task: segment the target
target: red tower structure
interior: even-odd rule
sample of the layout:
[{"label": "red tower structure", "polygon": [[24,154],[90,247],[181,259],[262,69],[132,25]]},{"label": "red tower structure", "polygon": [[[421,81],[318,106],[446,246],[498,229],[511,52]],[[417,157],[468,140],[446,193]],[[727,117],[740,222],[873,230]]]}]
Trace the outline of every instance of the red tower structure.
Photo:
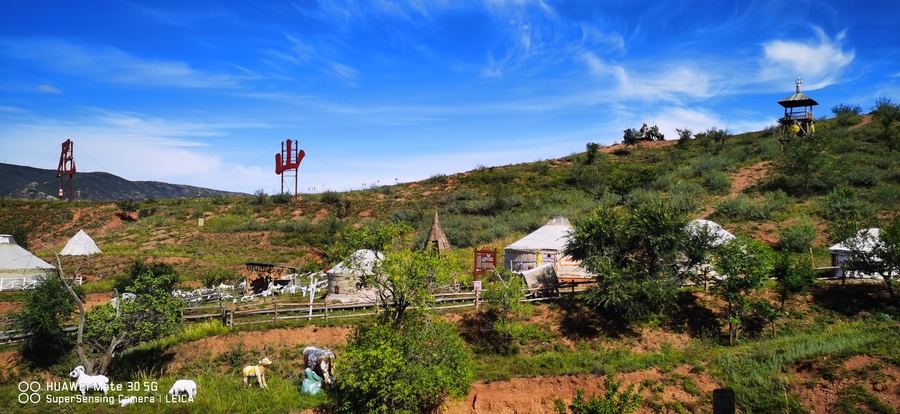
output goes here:
[{"label": "red tower structure", "polygon": [[71,202],[73,194],[73,177],[76,171],[76,166],[74,161],[73,152],[74,143],[68,138],[62,145],[60,158],[56,176],[60,181],[59,194],[59,198],[63,199],[65,195],[63,181],[63,176],[68,176],[68,201]]},{"label": "red tower structure", "polygon": [[295,192],[294,197],[298,196],[298,168],[302,160],[305,156],[305,151],[299,149],[299,146],[295,147],[293,146],[298,143],[289,139],[285,142],[282,142],[282,147],[281,152],[275,155],[276,166],[275,167],[276,174],[281,175],[281,193],[285,193],[284,186],[286,172],[288,173],[293,172],[295,187]]}]

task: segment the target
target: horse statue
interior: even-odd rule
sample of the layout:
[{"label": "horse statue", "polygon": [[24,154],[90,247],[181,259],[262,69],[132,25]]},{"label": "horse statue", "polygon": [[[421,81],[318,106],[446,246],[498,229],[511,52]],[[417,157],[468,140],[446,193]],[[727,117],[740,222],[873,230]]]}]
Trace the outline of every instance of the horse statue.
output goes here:
[{"label": "horse statue", "polygon": [[309,369],[324,379],[325,384],[331,384],[333,380],[333,368],[335,355],[331,350],[323,349],[313,346],[308,346],[302,351],[304,369]]}]

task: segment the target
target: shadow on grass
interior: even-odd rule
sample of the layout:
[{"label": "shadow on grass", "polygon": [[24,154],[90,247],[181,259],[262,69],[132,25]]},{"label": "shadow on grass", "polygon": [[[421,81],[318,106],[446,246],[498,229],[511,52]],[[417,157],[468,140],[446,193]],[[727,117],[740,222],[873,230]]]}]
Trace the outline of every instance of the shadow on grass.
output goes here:
[{"label": "shadow on grass", "polygon": [[112,376],[116,378],[127,378],[132,379],[140,377],[141,375],[162,376],[165,372],[167,365],[174,360],[175,352],[157,348],[150,349],[135,349],[117,358],[110,368]]},{"label": "shadow on grass", "polygon": [[613,315],[604,316],[601,311],[593,309],[577,298],[562,300],[556,303],[561,314],[560,327],[561,334],[570,339],[574,340],[595,338],[602,335],[611,338],[635,337],[640,336],[623,320]]},{"label": "shadow on grass", "polygon": [[517,350],[514,343],[500,332],[494,329],[494,325],[498,320],[499,316],[493,312],[488,311],[486,312],[478,312],[464,315],[458,326],[458,331],[463,340],[472,346],[473,350],[477,353],[482,353],[508,355],[514,354]]},{"label": "shadow on grass", "polygon": [[697,292],[689,291],[681,291],[678,297],[677,308],[669,314],[669,328],[675,332],[688,334],[691,338],[717,338],[721,336],[722,326],[716,313],[712,310],[700,303]]},{"label": "shadow on grass", "polygon": [[852,282],[844,284],[833,282],[816,287],[811,290],[812,303],[817,306],[840,314],[849,317],[854,317],[862,314],[879,313],[898,314],[898,309],[892,305],[884,286],[879,282]]}]

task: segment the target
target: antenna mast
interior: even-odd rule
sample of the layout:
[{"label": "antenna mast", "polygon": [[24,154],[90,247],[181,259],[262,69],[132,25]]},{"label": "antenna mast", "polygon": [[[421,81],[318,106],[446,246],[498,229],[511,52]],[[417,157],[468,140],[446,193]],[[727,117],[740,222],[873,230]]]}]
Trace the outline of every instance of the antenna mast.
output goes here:
[{"label": "antenna mast", "polygon": [[68,138],[62,145],[60,159],[57,171],[56,176],[60,180],[59,195],[59,199],[63,199],[65,195],[63,181],[63,175],[68,176],[68,201],[71,202],[73,193],[73,177],[76,171],[76,166],[74,161],[73,152],[74,143]]}]

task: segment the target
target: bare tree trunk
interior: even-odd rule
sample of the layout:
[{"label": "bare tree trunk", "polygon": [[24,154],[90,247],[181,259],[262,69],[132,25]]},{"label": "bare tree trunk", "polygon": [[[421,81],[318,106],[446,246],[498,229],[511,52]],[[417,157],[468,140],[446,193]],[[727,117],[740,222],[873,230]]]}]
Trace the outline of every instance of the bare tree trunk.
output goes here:
[{"label": "bare tree trunk", "polygon": [[[87,359],[84,349],[83,333],[85,320],[85,311],[83,303],[65,277],[60,257],[56,252],[42,245],[43,247],[51,252],[55,257],[57,264],[57,275],[63,285],[75,301],[79,310],[80,318],[77,332],[76,347],[76,352],[82,365],[85,367],[85,371],[89,373],[93,371],[93,363]],[[84,261],[75,272],[76,275],[83,266]]]}]

